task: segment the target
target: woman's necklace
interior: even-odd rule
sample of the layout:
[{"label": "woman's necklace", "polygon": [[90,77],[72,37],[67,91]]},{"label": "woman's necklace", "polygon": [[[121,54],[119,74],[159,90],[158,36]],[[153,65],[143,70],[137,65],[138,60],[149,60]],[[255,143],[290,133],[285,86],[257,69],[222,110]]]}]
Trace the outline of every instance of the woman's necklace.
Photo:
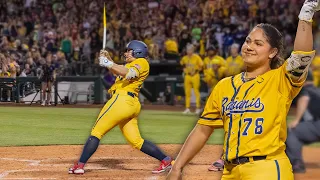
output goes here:
[{"label": "woman's necklace", "polygon": [[246,81],[244,82],[250,81],[256,78],[257,76],[252,78],[248,78],[247,76],[247,72],[244,72],[243,79]]}]

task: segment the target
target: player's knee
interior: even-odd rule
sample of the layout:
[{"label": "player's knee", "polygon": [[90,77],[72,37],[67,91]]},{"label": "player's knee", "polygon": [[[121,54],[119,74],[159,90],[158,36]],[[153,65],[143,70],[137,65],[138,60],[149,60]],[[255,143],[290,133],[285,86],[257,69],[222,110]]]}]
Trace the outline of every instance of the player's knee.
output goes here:
[{"label": "player's knee", "polygon": [[200,91],[198,90],[194,90],[194,92],[196,96],[200,95]]},{"label": "player's knee", "polygon": [[103,134],[93,129],[91,132],[91,136],[97,137],[99,140],[103,137]]},{"label": "player's knee", "polygon": [[191,91],[185,91],[185,96],[189,96],[187,97],[191,96]]},{"label": "player's knee", "polygon": [[135,139],[129,140],[128,140],[131,146],[136,149],[140,150],[144,142],[144,139],[140,138]]}]

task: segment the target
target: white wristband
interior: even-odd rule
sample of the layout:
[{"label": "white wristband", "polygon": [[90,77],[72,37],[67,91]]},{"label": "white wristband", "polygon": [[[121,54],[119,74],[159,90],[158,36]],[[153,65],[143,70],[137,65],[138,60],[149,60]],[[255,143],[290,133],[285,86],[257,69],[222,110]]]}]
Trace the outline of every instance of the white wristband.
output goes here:
[{"label": "white wristband", "polygon": [[114,63],[105,57],[104,56],[100,56],[99,58],[100,62],[100,65],[106,67],[110,69],[114,64]]}]

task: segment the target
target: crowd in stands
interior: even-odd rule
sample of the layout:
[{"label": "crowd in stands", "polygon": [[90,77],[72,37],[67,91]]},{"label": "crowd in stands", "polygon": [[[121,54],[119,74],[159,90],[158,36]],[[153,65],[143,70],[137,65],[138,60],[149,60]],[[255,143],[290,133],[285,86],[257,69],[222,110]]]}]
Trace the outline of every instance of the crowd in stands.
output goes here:
[{"label": "crowd in stands", "polygon": [[[36,76],[44,63],[55,64],[57,76],[66,75],[84,75],[89,73],[83,67],[91,67],[91,74],[105,73],[98,66],[97,56],[102,46],[103,33],[102,8],[105,1],[107,16],[107,38],[106,45],[116,62],[122,62],[121,54],[129,40],[136,39],[144,41],[149,47],[150,59],[164,61],[171,59],[179,60],[185,53],[187,44],[193,44],[196,48],[196,52],[204,59],[207,48],[214,45],[222,57],[227,58],[231,44],[237,43],[241,45],[250,29],[257,23],[272,23],[285,35],[286,57],[292,49],[294,36],[296,31],[299,9],[303,1],[299,0],[163,0],[152,1],[131,0],[8,0],[0,2],[0,76],[8,75],[12,77],[21,76]],[[320,43],[320,37],[317,32],[315,41],[316,45]]]}]

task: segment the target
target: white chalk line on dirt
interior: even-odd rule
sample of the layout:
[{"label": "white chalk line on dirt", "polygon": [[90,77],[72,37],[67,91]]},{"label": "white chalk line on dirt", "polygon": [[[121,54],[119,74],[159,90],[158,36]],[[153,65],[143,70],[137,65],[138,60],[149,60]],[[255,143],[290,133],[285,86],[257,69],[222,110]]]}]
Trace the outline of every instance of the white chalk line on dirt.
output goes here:
[{"label": "white chalk line on dirt", "polygon": [[[59,178],[4,178],[11,173],[22,172],[27,172],[42,171],[38,169],[34,169],[32,170],[13,170],[7,171],[3,173],[0,174],[0,179],[8,179],[6,180],[13,179],[17,180],[20,179],[26,180],[28,179],[33,180],[37,179],[48,180],[54,180]],[[152,177],[142,178],[127,178],[125,179],[132,180],[157,180],[160,178],[157,176],[150,176]],[[90,179],[101,180],[99,179],[104,180],[110,179],[113,180],[123,180],[123,178],[98,178],[90,177]],[[76,178],[77,180],[82,179],[87,179],[89,178],[84,178],[78,177]],[[74,177],[72,178],[66,178],[69,179],[74,179]]]},{"label": "white chalk line on dirt", "polygon": [[0,158],[0,160],[14,161],[27,162],[29,163],[27,164],[33,166],[40,165],[38,164],[42,161],[40,160],[33,160],[25,159],[11,158]]},{"label": "white chalk line on dirt", "polygon": [[29,172],[40,171],[40,169],[34,169],[30,170],[12,170],[6,171],[0,174],[0,179],[35,179],[33,178],[4,178],[7,176],[11,173],[22,172]]},{"label": "white chalk line on dirt", "polygon": [[[27,165],[36,166],[62,166],[59,164],[40,164],[41,162],[57,160],[61,160],[68,159],[66,158],[47,158],[43,160],[32,160],[28,159],[10,158],[0,158],[0,160],[15,161],[22,162],[26,162],[29,164]],[[31,170],[12,170],[6,171],[0,174],[0,179],[46,179],[57,179],[55,178],[4,178],[7,176],[11,173],[22,172],[30,172],[41,171],[38,169],[33,169]],[[135,160],[139,160],[139,159],[143,160],[147,159],[151,159],[153,158],[145,157],[122,157],[109,156],[105,157],[93,158],[92,160],[112,159],[116,159]],[[138,180],[156,180],[160,177],[154,176],[150,176],[152,177],[142,178],[129,178],[127,179]],[[108,170],[109,168],[94,167],[90,167],[90,169],[95,170]],[[122,178],[111,178],[115,180],[120,179],[124,179]],[[95,179],[102,179],[100,178],[92,178]],[[76,178],[79,179],[83,179],[81,178]],[[67,158],[69,159],[71,159],[71,158]],[[104,179],[106,178],[101,178]]]}]

